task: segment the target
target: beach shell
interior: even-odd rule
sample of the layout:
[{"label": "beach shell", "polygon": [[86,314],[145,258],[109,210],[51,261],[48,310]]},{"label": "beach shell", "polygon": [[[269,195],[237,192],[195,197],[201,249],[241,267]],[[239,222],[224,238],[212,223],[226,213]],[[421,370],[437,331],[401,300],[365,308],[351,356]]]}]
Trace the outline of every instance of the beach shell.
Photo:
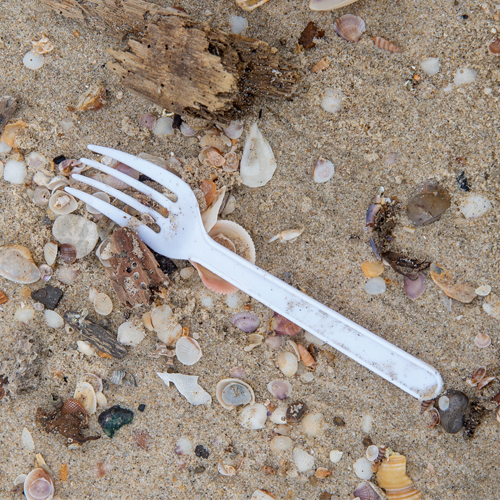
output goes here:
[{"label": "beach shell", "polygon": [[246,11],[251,11],[261,6],[267,2],[269,0],[236,0],[236,4],[241,8]]},{"label": "beach shell", "polygon": [[351,4],[358,0],[310,0],[309,4],[309,8],[314,11],[327,11],[331,10],[338,9]]},{"label": "beach shell", "polygon": [[188,137],[194,137],[197,133],[197,131],[192,127],[185,122],[183,121],[180,127],[180,130],[183,136]]},{"label": "beach shell", "polygon": [[471,378],[471,385],[474,386],[478,384],[485,376],[486,372],[486,368],[485,366],[481,366],[474,372]]},{"label": "beach shell", "polygon": [[21,442],[23,447],[30,452],[34,452],[35,446],[31,433],[25,428],[23,428],[21,435]]},{"label": "beach shell", "polygon": [[[226,189],[228,189],[224,186],[220,189],[213,192],[213,186],[207,184],[212,181],[203,181],[201,189],[209,206],[205,212],[201,214],[203,224],[206,231],[209,232],[213,228],[217,221],[220,210],[225,197]],[[212,199],[211,203],[208,202]]]},{"label": "beach shell", "polygon": [[491,292],[492,289],[490,285],[483,285],[476,288],[475,293],[480,296],[488,296]]},{"label": "beach shell", "polygon": [[381,49],[386,50],[397,53],[400,53],[404,51],[401,49],[392,42],[389,41],[381,37],[375,36],[376,37],[372,37],[374,36],[370,37],[373,42],[375,46]]},{"label": "beach shell", "polygon": [[228,127],[224,129],[224,132],[227,137],[231,139],[239,139],[243,132],[243,123],[238,121],[232,121]]},{"label": "beach shell", "polygon": [[277,360],[277,364],[282,373],[287,377],[292,377],[296,373],[298,366],[298,362],[296,357],[293,353],[289,352],[283,352],[278,355]]},{"label": "beach shell", "polygon": [[374,445],[370,445],[366,450],[366,458],[370,461],[372,462],[376,460],[379,456],[379,449],[378,447]]},{"label": "beach shell", "polygon": [[245,311],[234,314],[230,319],[231,323],[239,329],[246,333],[251,333],[255,332],[260,325],[260,318],[253,314]]},{"label": "beach shell", "polygon": [[372,262],[366,261],[361,264],[361,268],[363,272],[365,277],[367,277],[371,278],[380,276],[383,273],[384,269],[384,265],[378,262]]},{"label": "beach shell", "polygon": [[[99,200],[104,201],[109,204],[110,202],[110,198],[108,194],[103,192],[96,192],[91,195]],[[100,214],[101,212],[92,206],[87,203],[86,205],[86,209],[89,213],[94,214]]]},{"label": "beach shell", "polygon": [[[202,184],[201,184],[200,188],[204,196],[206,203],[208,207],[212,204],[216,194],[217,190],[216,186],[214,182],[209,180],[203,180]],[[214,224],[216,221],[217,213],[215,216]],[[222,198],[220,201],[222,202]],[[203,221],[203,214],[202,219]]]},{"label": "beach shell", "polygon": [[477,218],[483,215],[492,208],[492,203],[488,199],[481,195],[476,195],[468,194],[462,201],[459,208],[463,215],[468,219],[472,219]]},{"label": "beach shell", "polygon": [[8,302],[8,298],[6,294],[2,291],[0,289],[0,305],[4,304]]},{"label": "beach shell", "polygon": [[56,329],[57,328],[62,328],[64,325],[64,320],[59,314],[52,310],[45,310],[44,313],[46,323],[48,327]]},{"label": "beach shell", "polygon": [[245,428],[255,430],[264,428],[267,418],[267,409],[264,405],[259,403],[257,403],[246,406],[241,413],[239,419],[240,425]]},{"label": "beach shell", "polygon": [[276,240],[284,241],[288,241],[293,240],[300,236],[304,231],[304,227],[299,229],[291,229],[285,230],[279,233],[273,237],[269,240],[268,239],[268,243],[270,243]]},{"label": "beach shell", "polygon": [[81,403],[85,409],[88,415],[94,414],[96,410],[96,395],[93,386],[87,382],[80,381],[77,385],[75,392],[73,397]]},{"label": "beach shell", "polygon": [[286,318],[275,312],[274,313],[272,318],[269,322],[269,329],[277,335],[287,335],[292,336],[296,335],[302,331],[301,327],[295,324]]},{"label": "beach shell", "polygon": [[103,389],[103,385],[102,378],[99,376],[95,374],[91,373],[85,373],[84,375],[85,381],[87,381],[93,386],[96,393],[96,394],[102,391]]},{"label": "beach shell", "polygon": [[399,499],[412,500],[417,500],[421,499],[421,493],[415,487],[412,480],[406,474],[406,457],[396,453],[381,462],[377,472],[377,481],[379,486],[385,490],[388,500],[395,500]]},{"label": "beach shell", "polygon": [[427,428],[432,428],[439,424],[440,422],[440,415],[439,411],[435,408],[433,408],[428,411],[429,418],[430,417],[428,420]]},{"label": "beach shell", "polygon": [[70,213],[74,211],[78,208],[78,204],[74,197],[62,190],[58,190],[50,197],[49,202],[49,208],[57,215],[65,215]]},{"label": "beach shell", "polygon": [[181,437],[177,442],[174,450],[176,454],[181,455],[189,455],[193,453],[194,453],[194,448],[195,448],[193,443],[190,439],[185,437]]},{"label": "beach shell", "polygon": [[240,405],[255,404],[255,399],[254,392],[251,386],[239,379],[230,378],[219,381],[216,387],[216,398],[223,407],[228,410],[232,410]]},{"label": "beach shell", "polygon": [[285,406],[278,406],[272,413],[270,417],[270,421],[278,425],[285,424],[287,423],[286,415],[287,407]]},{"label": "beach shell", "polygon": [[496,56],[500,56],[500,38],[496,37],[488,43],[488,50],[491,54]]},{"label": "beach shell", "polygon": [[268,491],[266,490],[259,489],[254,492],[250,498],[250,500],[276,500],[276,497]]},{"label": "beach shell", "polygon": [[145,331],[132,321],[127,322],[123,323],[118,327],[117,338],[118,342],[124,345],[133,346],[138,345],[145,337]]},{"label": "beach shell", "polygon": [[311,72],[313,73],[317,73],[326,69],[330,66],[330,61],[326,58],[322,58],[311,67]]},{"label": "beach shell", "polygon": [[380,489],[370,482],[363,482],[358,485],[353,493],[354,496],[360,500],[382,500],[385,496]]},{"label": "beach shell", "polygon": [[329,455],[330,461],[333,463],[338,463],[341,459],[343,454],[344,453],[339,450],[332,450]]},{"label": "beach shell", "polygon": [[294,448],[293,453],[293,460],[299,472],[306,472],[313,468],[315,459],[309,454],[303,450],[299,448]]},{"label": "beach shell", "polygon": [[183,336],[178,339],[176,343],[175,348],[176,356],[179,362],[185,365],[190,366],[194,364],[201,359],[202,355],[201,349],[198,343],[195,339],[188,337]]},{"label": "beach shell", "polygon": [[51,52],[54,48],[54,47],[46,35],[42,36],[40,40],[31,42],[33,46],[32,51],[34,53],[38,55],[42,55]]},{"label": "beach shell", "polygon": [[278,399],[283,400],[290,396],[292,391],[292,386],[288,381],[284,380],[275,380],[268,383],[267,388],[272,395]]},{"label": "beach shell", "polygon": [[194,376],[172,373],[156,373],[168,387],[171,381],[175,385],[180,394],[184,396],[190,404],[194,405],[211,404],[212,400],[211,396],[198,384],[198,376]]},{"label": "beach shell", "polygon": [[246,139],[243,153],[240,164],[240,173],[243,184],[249,187],[260,187],[268,183],[272,177],[276,169],[276,161],[273,152],[269,143],[262,135],[256,122],[251,127]]},{"label": "beach shell", "polygon": [[85,341],[77,341],[77,345],[78,351],[85,355],[89,357],[97,356],[97,353],[95,349],[89,342]]},{"label": "beach shell", "polygon": [[57,242],[53,241],[50,241],[44,245],[44,256],[46,263],[50,266],[51,266],[55,263],[57,256],[58,250],[58,246]]},{"label": "beach shell", "polygon": [[50,198],[50,191],[44,186],[37,186],[34,191],[33,196],[33,202],[37,205],[43,207],[47,205],[48,205]]},{"label": "beach shell", "polygon": [[444,411],[448,410],[450,401],[449,402],[449,398],[446,396],[441,396],[438,401],[438,406],[440,410]]},{"label": "beach shell", "polygon": [[491,345],[491,340],[490,336],[482,332],[481,332],[476,335],[474,342],[476,346],[480,348],[485,348]]},{"label": "beach shell", "polygon": [[88,415],[85,408],[79,400],[73,398],[69,398],[71,399],[66,400],[61,408],[61,414],[65,415],[70,414],[79,413],[77,412],[85,414],[83,415]]},{"label": "beach shell", "polygon": [[48,472],[41,468],[36,468],[27,475],[24,484],[24,493],[27,499],[28,500],[49,500],[53,499],[55,490],[53,482]]},{"label": "beach shell", "polygon": [[324,415],[319,412],[312,412],[303,417],[301,422],[302,428],[303,433],[308,437],[321,437],[328,428],[328,425],[324,419]]},{"label": "beach shell", "polygon": [[365,30],[365,23],[363,19],[357,16],[349,14],[347,14],[337,19],[334,25],[334,29],[337,34],[345,40],[349,42],[358,42]]},{"label": "beach shell", "polygon": [[224,156],[225,162],[222,168],[225,172],[232,173],[236,172],[238,170],[240,162],[240,156],[236,153],[231,151]]},{"label": "beach shell", "polygon": [[78,271],[74,267],[70,266],[62,266],[57,269],[56,274],[57,279],[63,283],[69,285],[75,282],[78,277]]},{"label": "beach shell", "polygon": [[292,430],[292,426],[287,424],[278,424],[274,430],[277,434],[281,435],[288,436],[291,434]]},{"label": "beach shell", "polygon": [[430,275],[435,284],[448,296],[462,303],[470,303],[476,296],[475,289],[469,285],[463,284],[452,284],[452,280],[450,272],[449,272],[437,264],[432,263],[430,267]]},{"label": "beach shell", "polygon": [[4,181],[6,181],[10,183],[19,185],[24,183],[26,178],[27,173],[27,169],[24,162],[12,159],[6,161],[4,166],[3,177]]},{"label": "beach shell", "polygon": [[482,379],[477,385],[478,390],[481,390],[494,380],[495,380],[496,377],[486,377]]},{"label": "beach shell", "polygon": [[52,227],[53,237],[60,243],[67,243],[73,246],[77,253],[77,259],[83,258],[91,252],[95,246],[98,240],[98,233],[96,224],[80,216],[69,214],[58,216]]},{"label": "beach shell", "polygon": [[421,296],[425,291],[427,287],[427,281],[423,273],[419,272],[415,280],[410,279],[410,275],[404,276],[404,289],[407,295],[411,300],[415,300]]},{"label": "beach shell", "polygon": [[157,121],[157,117],[154,115],[150,113],[143,113],[139,118],[139,124],[143,127],[151,131],[155,128]]},{"label": "beach shell", "polygon": [[97,293],[95,297],[93,302],[95,311],[99,314],[105,316],[109,315],[113,309],[113,304],[111,298],[107,295],[103,293]]},{"label": "beach shell", "polygon": [[308,369],[313,370],[316,363],[314,359],[307,349],[303,346],[299,344],[297,346],[300,357],[301,360]]},{"label": "beach shell", "polygon": [[62,261],[67,264],[73,264],[76,260],[76,250],[72,245],[65,243],[64,243],[59,246],[59,255]]},{"label": "beach shell", "polygon": [[163,329],[157,332],[157,336],[159,340],[163,342],[166,346],[170,346],[174,344],[178,341],[182,334],[182,327],[179,323],[173,322],[168,323],[170,324],[165,325]]},{"label": "beach shell", "polygon": [[291,438],[284,436],[278,435],[273,438],[270,443],[270,448],[272,452],[278,454],[287,451],[291,450],[293,446],[293,442]]},{"label": "beach shell", "polygon": [[37,282],[40,278],[40,272],[34,263],[30,252],[26,247],[19,245],[8,245],[0,247],[0,276],[16,283],[27,284]]},{"label": "beach shell", "polygon": [[451,198],[449,192],[444,188],[435,180],[429,180],[418,186],[408,202],[407,209],[407,217],[417,226],[426,225],[437,221],[446,210],[450,208],[451,204]]},{"label": "beach shell", "polygon": [[370,295],[375,295],[384,293],[386,290],[386,284],[384,279],[380,277],[370,278],[366,283],[364,287],[365,292]]},{"label": "beach shell", "polygon": [[322,183],[326,182],[332,178],[334,174],[335,168],[332,162],[323,158],[319,158],[316,162],[314,166],[313,173],[313,178],[314,182],[318,183]]},{"label": "beach shell", "polygon": [[327,112],[332,114],[338,112],[341,108],[342,102],[345,96],[341,91],[336,89],[331,88],[325,90],[324,95],[321,102],[321,107]]}]

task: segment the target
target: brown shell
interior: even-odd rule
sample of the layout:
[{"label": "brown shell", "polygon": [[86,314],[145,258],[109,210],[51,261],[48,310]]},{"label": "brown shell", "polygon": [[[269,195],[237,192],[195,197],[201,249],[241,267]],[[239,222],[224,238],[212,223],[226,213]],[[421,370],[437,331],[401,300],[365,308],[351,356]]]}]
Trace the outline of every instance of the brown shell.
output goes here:
[{"label": "brown shell", "polygon": [[440,423],[440,416],[439,412],[436,408],[432,408],[429,412],[429,414],[431,417],[427,427],[430,428],[434,427]]},{"label": "brown shell", "polygon": [[61,465],[59,473],[59,477],[61,481],[65,482],[68,478],[69,473],[68,472],[68,465],[65,463]]},{"label": "brown shell", "polygon": [[485,366],[481,366],[474,372],[471,378],[471,382],[473,386],[479,383],[485,376],[486,372],[486,368]]},{"label": "brown shell", "polygon": [[479,382],[477,386],[478,390],[480,390],[482,389],[496,378],[494,377],[485,377]]},{"label": "brown shell", "polygon": [[435,284],[448,296],[462,303],[470,303],[476,296],[475,289],[469,285],[457,283],[458,284],[453,284],[450,272],[438,265],[433,263],[430,268],[430,275]]},{"label": "brown shell", "polygon": [[375,46],[381,49],[386,50],[397,53],[399,53],[403,52],[403,50],[393,43],[381,37],[376,36],[374,37],[370,37],[373,42]]},{"label": "brown shell", "polygon": [[307,349],[303,346],[299,344],[297,346],[299,353],[301,359],[307,368],[312,369],[316,363],[314,359]]},{"label": "brown shell", "polygon": [[82,404],[76,399],[71,398],[71,399],[66,400],[61,409],[61,414],[72,414],[78,412],[82,412],[80,413],[86,414],[86,411]]},{"label": "brown shell", "polygon": [[434,400],[423,400],[421,404],[420,410],[420,414],[422,414],[430,410],[434,405]]},{"label": "brown shell", "polygon": [[8,300],[8,298],[4,292],[0,290],[0,305],[6,303]]},{"label": "brown shell", "polygon": [[490,53],[496,56],[500,56],[500,38],[497,37],[490,41],[488,45],[488,49]]},{"label": "brown shell", "polygon": [[67,264],[73,264],[76,260],[76,250],[73,246],[69,244],[64,243],[59,246],[59,253],[61,260]]},{"label": "brown shell", "polygon": [[337,19],[334,25],[334,29],[337,34],[345,40],[351,42],[358,42],[365,30],[365,24],[364,20],[360,17],[351,14],[347,14]]},{"label": "brown shell", "polygon": [[312,66],[311,71],[313,73],[317,73],[323,70],[328,68],[330,65],[330,61],[326,58],[322,58],[316,63]]}]

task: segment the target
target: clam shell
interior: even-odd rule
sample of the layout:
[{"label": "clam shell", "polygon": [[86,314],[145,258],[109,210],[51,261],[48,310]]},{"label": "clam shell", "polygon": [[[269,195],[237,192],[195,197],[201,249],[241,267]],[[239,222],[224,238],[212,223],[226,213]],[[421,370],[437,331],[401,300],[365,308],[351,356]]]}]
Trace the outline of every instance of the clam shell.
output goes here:
[{"label": "clam shell", "polygon": [[53,241],[50,241],[44,245],[44,256],[46,263],[50,266],[51,266],[55,263],[57,256],[58,250],[58,246],[57,242]]},{"label": "clam shell", "polygon": [[255,332],[260,325],[260,318],[253,314],[245,311],[234,314],[230,319],[231,323],[239,329],[246,333],[251,333]]},{"label": "clam shell", "polygon": [[245,428],[255,430],[264,428],[267,418],[267,408],[262,404],[258,403],[254,403],[249,405],[244,408],[240,415],[239,421],[241,426]]},{"label": "clam shell", "polygon": [[267,388],[272,395],[278,399],[283,400],[287,398],[291,394],[292,390],[292,386],[288,381],[284,380],[275,380],[268,383]]},{"label": "clam shell", "polygon": [[407,295],[411,300],[415,300],[419,298],[425,291],[427,287],[427,281],[423,273],[419,272],[416,279],[412,280],[409,276],[404,276],[404,289]]},{"label": "clam shell", "polygon": [[145,331],[133,322],[129,321],[124,323],[119,326],[117,334],[117,339],[121,344],[131,346],[137,346],[145,337]]},{"label": "clam shell", "polygon": [[293,442],[291,438],[284,436],[278,435],[273,438],[270,443],[270,448],[272,452],[276,454],[291,450],[293,446]]},{"label": "clam shell", "polygon": [[294,448],[293,453],[293,460],[299,472],[306,472],[313,468],[315,459],[309,454],[303,450],[299,448]]},{"label": "clam shell", "polygon": [[57,269],[56,274],[57,279],[63,283],[69,285],[73,283],[78,277],[78,271],[74,267],[70,266],[62,266]]},{"label": "clam shell", "polygon": [[251,11],[261,6],[267,2],[269,0],[236,0],[237,5],[241,8],[246,11]]},{"label": "clam shell", "polygon": [[194,364],[201,359],[202,355],[201,349],[198,343],[195,339],[188,337],[182,337],[177,340],[175,347],[176,356],[179,362],[185,365],[190,366]]},{"label": "clam shell", "polygon": [[486,368],[485,366],[481,366],[474,372],[471,378],[471,385],[474,386],[478,384],[485,376],[486,372]]},{"label": "clam shell", "polygon": [[249,385],[240,379],[230,378],[219,381],[216,387],[216,398],[223,408],[228,410],[232,410],[238,406],[244,404],[248,404],[253,405],[255,402],[255,397],[254,392],[250,385]]},{"label": "clam shell", "polygon": [[74,197],[68,193],[62,190],[58,190],[50,197],[49,202],[49,208],[57,215],[66,215],[74,211],[78,208],[78,204]]},{"label": "clam shell", "polygon": [[328,426],[324,419],[323,413],[317,412],[312,412],[303,417],[301,424],[303,432],[307,437],[321,437],[328,428]]},{"label": "clam shell", "polygon": [[395,500],[401,498],[405,498],[405,500],[420,500],[421,494],[414,486],[413,482],[406,474],[406,457],[399,454],[393,454],[387,459],[382,460],[377,472],[377,481],[379,486],[385,490],[389,500]]},{"label": "clam shell", "polygon": [[[224,199],[226,191],[226,187],[225,186],[219,190],[215,191],[214,197],[210,204],[209,208],[201,215],[203,224],[206,231],[209,232],[217,222],[218,215]],[[205,193],[203,190],[203,183],[202,186],[202,191]],[[204,185],[208,188],[208,184]]]},{"label": "clam shell", "polygon": [[46,310],[44,311],[44,312],[46,324],[51,328],[62,328],[64,325],[64,320],[59,314],[52,310]]},{"label": "clam shell", "polygon": [[293,353],[289,352],[281,352],[278,356],[277,360],[277,364],[282,373],[287,377],[292,377],[296,373],[298,366],[298,362],[296,357]]},{"label": "clam shell", "polygon": [[96,395],[94,389],[90,383],[86,382],[79,382],[77,386],[73,397],[81,403],[85,409],[88,415],[94,414],[96,410]]},{"label": "clam shell", "polygon": [[451,198],[449,192],[444,188],[435,180],[431,180],[425,182],[416,188],[416,190],[408,202],[407,211],[408,218],[417,226],[426,225],[437,221],[441,216],[451,205]]},{"label": "clam shell", "polygon": [[482,332],[481,332],[476,335],[474,342],[476,346],[480,348],[485,348],[491,345],[491,340],[490,336]]},{"label": "clam shell", "polygon": [[40,272],[34,263],[30,252],[26,247],[19,245],[8,245],[0,247],[0,276],[16,283],[27,284],[37,282],[40,278]]},{"label": "clam shell", "polygon": [[[330,61],[326,58],[322,58],[311,67],[311,72],[313,73],[317,73],[328,68],[330,65]],[[325,182],[320,180],[319,182]],[[314,179],[317,183],[316,179]]]},{"label": "clam shell", "polygon": [[43,468],[36,468],[28,474],[24,482],[24,494],[28,500],[49,500],[53,499],[55,490],[53,482],[49,474]]},{"label": "clam shell", "polygon": [[194,376],[171,373],[156,373],[168,387],[171,381],[176,387],[180,394],[181,394],[187,399],[190,404],[194,405],[211,404],[212,400],[211,396],[197,383],[198,376]]},{"label": "clam shell", "polygon": [[182,332],[182,327],[179,323],[171,322],[164,327],[161,331],[157,331],[157,336],[159,340],[163,342],[166,346],[170,346],[176,343],[181,336]]},{"label": "clam shell", "polygon": [[113,309],[113,304],[111,298],[107,295],[103,293],[97,293],[94,298],[93,302],[95,311],[99,314],[105,316],[109,315]]},{"label": "clam shell", "polygon": [[172,316],[172,312],[171,308],[167,305],[163,305],[153,308],[151,311],[151,322],[153,327],[155,331],[162,331],[171,324]]},{"label": "clam shell", "polygon": [[345,40],[349,42],[358,42],[365,30],[365,23],[363,19],[357,16],[349,14],[347,14],[337,19],[334,25],[334,29],[337,34]]},{"label": "clam shell", "polygon": [[272,413],[270,417],[270,421],[278,425],[285,424],[287,423],[286,414],[287,410],[287,406],[278,406]]},{"label": "clam shell", "polygon": [[335,168],[332,162],[323,158],[319,158],[314,166],[313,173],[313,178],[314,182],[318,183],[322,183],[326,182],[332,178],[335,172]]},{"label": "clam shell", "polygon": [[232,121],[228,127],[224,129],[224,132],[228,138],[233,139],[239,139],[243,132],[243,123],[242,123],[238,121]]}]

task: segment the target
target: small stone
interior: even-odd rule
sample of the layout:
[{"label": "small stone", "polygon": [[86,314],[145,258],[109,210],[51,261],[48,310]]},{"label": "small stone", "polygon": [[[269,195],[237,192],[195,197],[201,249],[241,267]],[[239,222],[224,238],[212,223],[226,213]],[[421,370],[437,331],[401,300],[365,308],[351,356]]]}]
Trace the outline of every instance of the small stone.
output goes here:
[{"label": "small stone", "polygon": [[112,438],[117,430],[119,430],[123,426],[131,423],[133,419],[134,415],[132,411],[128,409],[124,409],[117,405],[116,405],[100,413],[98,418],[98,422],[105,433],[108,437]]},{"label": "small stone", "polygon": [[333,424],[339,427],[343,427],[345,426],[345,422],[341,417],[337,417],[337,416],[333,418]]},{"label": "small stone", "polygon": [[460,205],[460,210],[466,219],[478,218],[483,215],[492,208],[492,204],[488,199],[481,195],[468,195],[465,199]]},{"label": "small stone", "polygon": [[144,412],[144,411],[146,407],[146,405],[144,404],[140,404],[138,407],[138,411],[143,412]]},{"label": "small stone", "polygon": [[204,445],[197,445],[195,448],[195,455],[198,457],[206,459],[209,457],[210,453],[207,449],[202,446]]},{"label": "small stone", "polygon": [[475,290],[475,293],[480,296],[487,296],[490,294],[491,290],[492,289],[490,285],[482,285]]},{"label": "small stone", "polygon": [[380,277],[376,277],[368,280],[364,287],[365,292],[370,295],[375,295],[384,293],[386,290],[386,284],[384,279]]},{"label": "small stone", "polygon": [[361,264],[361,268],[366,278],[367,277],[372,278],[380,276],[383,273],[384,269],[384,265],[378,262],[372,262],[366,261]]},{"label": "small stone", "polygon": [[286,413],[286,419],[288,423],[296,423],[300,421],[304,415],[307,409],[307,405],[303,402],[299,401],[288,406]]},{"label": "small stone", "polygon": [[56,287],[47,284],[44,288],[34,291],[31,294],[32,299],[43,304],[46,309],[54,310],[57,306],[59,302],[63,295],[63,291]]},{"label": "small stone", "polygon": [[196,474],[199,474],[204,472],[206,470],[204,466],[198,466],[192,471]]},{"label": "small stone", "polygon": [[[455,434],[460,431],[464,424],[465,413],[467,409],[469,401],[467,396],[463,393],[459,391],[451,390],[446,393],[446,397],[448,398],[448,406],[446,410],[438,409],[440,416],[442,426],[445,431],[451,434]],[[446,408],[446,404],[442,406]]]}]

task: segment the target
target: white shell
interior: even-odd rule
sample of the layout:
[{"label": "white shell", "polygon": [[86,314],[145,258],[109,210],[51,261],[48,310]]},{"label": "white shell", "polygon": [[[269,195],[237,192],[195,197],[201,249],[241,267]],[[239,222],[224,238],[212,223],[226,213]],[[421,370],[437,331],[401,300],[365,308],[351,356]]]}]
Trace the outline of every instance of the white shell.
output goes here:
[{"label": "white shell", "polygon": [[24,324],[28,324],[33,320],[35,313],[35,309],[29,306],[25,307],[26,306],[22,306],[18,308],[17,308],[14,315],[14,319]]},{"label": "white shell", "polygon": [[[91,195],[100,200],[110,203],[110,198],[108,194],[104,192],[97,192]],[[100,214],[101,212],[93,207],[87,203],[86,205],[86,209],[89,213],[94,214]]]},{"label": "white shell", "polygon": [[466,68],[459,68],[456,72],[454,76],[454,84],[457,86],[473,83],[477,76],[478,72],[469,68],[465,67]]},{"label": "white shell", "polygon": [[11,159],[6,162],[4,166],[4,171],[3,176],[4,180],[13,184],[23,184],[25,180],[27,173],[27,169],[25,164],[21,161],[17,161]]},{"label": "white shell", "polygon": [[270,448],[273,453],[280,453],[291,450],[293,446],[293,442],[292,439],[286,436],[282,436],[278,435],[273,438],[270,443]]},{"label": "white shell", "polygon": [[170,346],[174,344],[181,336],[182,332],[182,326],[178,323],[172,322],[164,326],[163,330],[157,332],[158,339],[162,341],[166,346]]},{"label": "white shell", "polygon": [[86,382],[78,382],[74,395],[74,398],[78,400],[84,407],[88,415],[92,415],[96,410],[96,406],[97,402],[96,399],[96,395],[93,387],[90,383]]},{"label": "white shell", "polygon": [[181,455],[188,455],[193,453],[195,448],[193,443],[190,439],[185,437],[181,437],[177,442],[174,450],[176,454]]},{"label": "white shell", "polygon": [[258,489],[252,495],[250,499],[251,500],[276,500],[276,497],[266,490]]},{"label": "white shell", "polygon": [[44,245],[44,256],[46,263],[50,266],[52,266],[56,260],[58,251],[58,246],[57,242],[53,241],[50,241]]},{"label": "white shell", "polygon": [[292,426],[287,424],[278,424],[274,430],[277,434],[281,435],[288,436],[291,434],[292,430]]},{"label": "white shell", "polygon": [[56,278],[64,284],[69,285],[73,283],[78,277],[78,271],[72,266],[60,266],[56,271]]},{"label": "white shell", "polygon": [[24,482],[24,494],[28,500],[53,500],[55,490],[54,487],[53,482],[49,474],[43,468],[36,468],[28,474]]},{"label": "white shell", "polygon": [[315,164],[313,172],[313,180],[317,183],[322,183],[326,182],[332,178],[334,174],[335,170],[333,163],[331,161],[323,159],[324,158],[319,158]]},{"label": "white shell", "polygon": [[153,327],[155,331],[162,331],[165,327],[169,325],[171,320],[172,312],[171,308],[167,305],[164,305],[153,308],[151,311],[151,320]]},{"label": "white shell", "polygon": [[16,486],[20,484],[24,484],[25,480],[27,476],[26,474],[20,474],[15,478],[13,482],[14,486]]},{"label": "white shell", "polygon": [[94,248],[98,240],[98,234],[97,225],[83,217],[72,214],[58,216],[52,227],[52,232],[55,239],[60,243],[67,243],[71,245],[75,248],[77,255],[77,259],[81,259],[90,253]]},{"label": "white shell", "polygon": [[490,294],[491,290],[492,289],[490,285],[482,285],[475,290],[475,293],[480,296],[487,296]]},{"label": "white shell", "polygon": [[107,295],[103,293],[97,293],[94,298],[93,302],[95,311],[99,314],[104,316],[108,315],[112,312],[113,308],[113,304],[111,298]]},{"label": "white shell", "polygon": [[259,403],[255,403],[245,407],[240,415],[239,421],[241,426],[248,429],[262,429],[265,425],[267,418],[267,409],[264,405]]},{"label": "white shell", "polygon": [[20,283],[24,284],[33,283],[40,279],[40,272],[34,263],[30,252],[27,248],[20,245],[9,245],[0,247],[0,276],[16,283]]},{"label": "white shell", "polygon": [[314,11],[327,11],[341,8],[357,1],[358,0],[310,0],[309,8]]},{"label": "white shell", "polygon": [[54,329],[64,327],[64,320],[59,314],[52,310],[46,310],[44,311],[45,319],[47,326]]},{"label": "white shell", "polygon": [[379,449],[378,447],[374,445],[370,445],[366,450],[366,458],[370,461],[372,462],[378,458],[379,454]]},{"label": "white shell", "polygon": [[121,344],[131,346],[135,346],[139,344],[145,337],[145,332],[133,322],[129,321],[124,323],[119,326],[117,334],[117,339]]},{"label": "white shell", "polygon": [[303,417],[301,424],[304,434],[308,437],[321,437],[328,428],[328,426],[324,419],[323,413],[318,412],[312,412]]},{"label": "white shell", "polygon": [[57,215],[66,215],[74,211],[78,208],[78,204],[74,197],[68,193],[62,190],[58,190],[50,197],[49,202],[49,208]]},{"label": "white shell", "polygon": [[386,285],[385,280],[381,277],[377,277],[373,278],[370,278],[366,283],[364,287],[365,292],[370,295],[375,295],[384,293],[386,290]]},{"label": "white shell", "polygon": [[369,480],[373,474],[372,469],[372,463],[366,457],[362,457],[353,464],[353,468],[355,473],[358,478],[365,480]]},{"label": "white shell", "polygon": [[168,387],[170,382],[174,383],[178,391],[187,399],[190,404],[194,405],[211,404],[212,400],[211,396],[197,383],[198,377],[194,376],[171,373],[156,373],[164,382]]},{"label": "white shell", "polygon": [[85,341],[77,341],[78,351],[85,355],[89,357],[96,356],[97,356],[97,353],[95,349],[89,342]]},{"label": "white shell", "polygon": [[188,337],[182,337],[177,340],[175,347],[176,356],[179,362],[185,365],[190,366],[194,364],[201,359],[202,355],[201,349],[197,341],[192,338]]},{"label": "white shell", "polygon": [[449,398],[446,396],[441,396],[438,401],[438,405],[440,409],[440,410],[444,411],[448,410],[450,401],[449,402]]},{"label": "white shell", "polygon": [[426,75],[431,76],[432,76],[438,73],[440,69],[440,65],[439,60],[440,59],[431,57],[421,60],[420,65],[420,66]]},{"label": "white shell", "polygon": [[296,466],[299,472],[306,472],[311,469],[314,465],[315,458],[303,450],[299,448],[294,448],[293,453],[293,459]]},{"label": "white shell", "polygon": [[36,171],[33,177],[33,181],[37,186],[42,187],[47,187],[51,179],[51,178],[47,171],[43,170],[39,170],[37,171]]},{"label": "white shell", "polygon": [[108,403],[107,400],[106,396],[101,392],[97,392],[96,395],[96,401],[98,406],[101,407],[106,407]]},{"label": "white shell", "polygon": [[249,391],[251,399],[249,403],[252,406],[255,402],[255,396],[252,387],[240,379],[234,378],[229,378],[227,379],[223,379],[219,381],[216,387],[216,397],[218,401],[225,409],[229,410],[233,410],[237,405],[232,405],[226,402],[223,397],[223,392],[225,388],[232,384],[239,384],[245,387]]},{"label": "white shell", "polygon": [[287,422],[286,416],[287,408],[286,406],[278,406],[272,413],[270,417],[270,421],[278,425],[282,424],[286,424]]},{"label": "white shell", "polygon": [[277,364],[282,373],[287,377],[292,377],[297,372],[298,362],[296,357],[293,353],[289,352],[281,352],[278,356],[277,360]]},{"label": "white shell", "polygon": [[312,334],[311,333],[306,331],[304,335],[304,339],[305,343],[311,343],[319,347],[324,346],[325,342]]},{"label": "white shell", "polygon": [[22,446],[27,450],[30,452],[33,452],[35,448],[34,442],[31,433],[25,428],[24,427],[22,431],[21,438]]},{"label": "white shell", "polygon": [[47,184],[47,188],[52,191],[52,195],[53,194],[57,191],[56,190],[60,189],[69,185],[69,180],[65,177],[61,175],[56,175],[55,177],[50,180]]},{"label": "white shell", "polygon": [[284,241],[288,241],[293,240],[300,236],[303,232],[305,228],[300,228],[302,229],[293,229],[285,230],[279,233],[273,237],[268,241],[268,243],[272,242],[276,240]]},{"label": "white shell", "polygon": [[248,135],[246,139],[245,145],[240,165],[240,173],[243,184],[249,187],[260,187],[266,184],[272,177],[276,169],[276,161],[271,147],[266,139],[262,135],[256,122],[251,127]]},{"label": "white shell", "polygon": [[330,456],[330,461],[334,463],[338,463],[341,459],[343,454],[343,452],[339,450],[332,450],[330,453],[329,458]]},{"label": "white shell", "polygon": [[342,101],[344,98],[344,94],[340,90],[332,89],[327,89],[323,98],[321,102],[321,106],[326,112],[331,113],[336,113],[341,109]]},{"label": "white shell", "polygon": [[218,190],[217,190],[213,200],[209,208],[201,215],[204,227],[207,232],[210,232],[214,225],[216,224],[220,208],[224,199],[227,187],[225,186]]},{"label": "white shell", "polygon": [[477,218],[483,215],[492,208],[492,204],[488,199],[481,195],[467,195],[465,199],[462,202],[459,208],[463,215],[468,219]]}]

